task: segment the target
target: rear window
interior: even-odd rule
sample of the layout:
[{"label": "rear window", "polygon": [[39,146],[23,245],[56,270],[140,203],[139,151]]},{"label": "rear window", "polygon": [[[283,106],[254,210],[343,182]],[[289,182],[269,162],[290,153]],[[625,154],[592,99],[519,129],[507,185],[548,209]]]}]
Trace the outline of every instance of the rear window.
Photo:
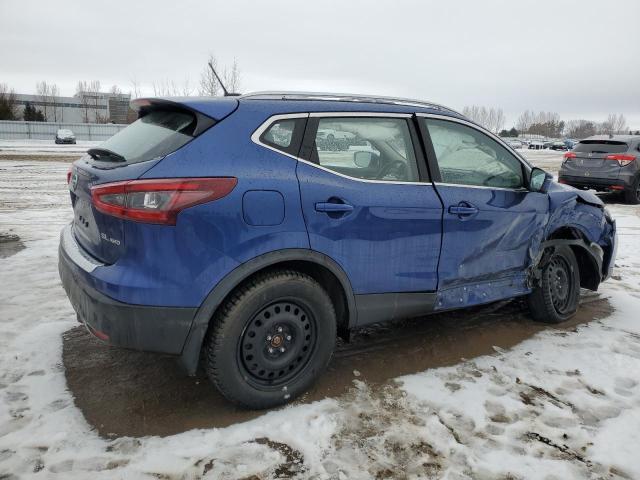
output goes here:
[{"label": "rear window", "polygon": [[574,152],[591,153],[600,153],[604,154],[617,153],[622,153],[628,151],[628,144],[624,142],[609,140],[586,140],[578,143],[573,150]]},{"label": "rear window", "polygon": [[[100,145],[97,150],[106,150],[112,152],[124,158],[126,164],[137,163],[164,156],[175,151],[187,143],[193,138],[197,125],[197,116],[189,111],[166,110],[153,110]],[[100,156],[101,161],[108,156]]]}]

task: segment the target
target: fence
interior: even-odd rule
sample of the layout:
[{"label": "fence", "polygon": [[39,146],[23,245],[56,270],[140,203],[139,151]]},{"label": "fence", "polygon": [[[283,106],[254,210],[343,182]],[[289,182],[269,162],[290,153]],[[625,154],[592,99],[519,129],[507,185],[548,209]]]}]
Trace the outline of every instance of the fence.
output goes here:
[{"label": "fence", "polygon": [[11,121],[0,121],[0,139],[13,140],[26,140],[30,139],[49,140],[53,140],[58,129],[67,129],[72,130],[78,140],[101,141],[105,140],[129,125],[121,124],[101,124],[79,123],[49,122]]}]

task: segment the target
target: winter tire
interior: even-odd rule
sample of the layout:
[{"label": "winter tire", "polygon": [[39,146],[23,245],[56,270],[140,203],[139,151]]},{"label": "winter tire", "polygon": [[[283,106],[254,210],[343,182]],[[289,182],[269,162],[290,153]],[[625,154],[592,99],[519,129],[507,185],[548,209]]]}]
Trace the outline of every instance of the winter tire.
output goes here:
[{"label": "winter tire", "polygon": [[336,336],[336,321],[334,307],[329,296],[321,286],[311,277],[296,271],[280,270],[258,276],[236,290],[219,310],[215,316],[206,341],[206,370],[209,377],[219,390],[228,400],[249,408],[260,409],[281,405],[303,393],[327,367],[334,349]]},{"label": "winter tire", "polygon": [[554,249],[543,267],[539,284],[527,298],[529,309],[534,320],[547,323],[560,323],[566,321],[576,313],[579,303],[580,285],[579,267],[574,254],[569,246],[559,246]]}]

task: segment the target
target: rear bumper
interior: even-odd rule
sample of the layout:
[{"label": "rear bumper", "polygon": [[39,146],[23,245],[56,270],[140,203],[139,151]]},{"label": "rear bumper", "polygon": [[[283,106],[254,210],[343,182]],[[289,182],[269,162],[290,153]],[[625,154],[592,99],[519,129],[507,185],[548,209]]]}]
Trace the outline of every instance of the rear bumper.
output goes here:
[{"label": "rear bumper", "polygon": [[198,308],[167,307],[135,305],[117,301],[103,294],[88,284],[84,277],[100,266],[94,263],[74,240],[70,225],[61,232],[59,251],[59,274],[68,297],[80,320],[93,335],[111,345],[121,347],[172,354],[180,354]]},{"label": "rear bumper", "polygon": [[[599,191],[603,191],[616,190],[630,188],[630,185],[623,179],[618,178],[614,179],[571,176],[572,175],[564,175],[560,173],[558,182],[578,188],[587,188]],[[617,189],[611,187],[622,187]]]}]

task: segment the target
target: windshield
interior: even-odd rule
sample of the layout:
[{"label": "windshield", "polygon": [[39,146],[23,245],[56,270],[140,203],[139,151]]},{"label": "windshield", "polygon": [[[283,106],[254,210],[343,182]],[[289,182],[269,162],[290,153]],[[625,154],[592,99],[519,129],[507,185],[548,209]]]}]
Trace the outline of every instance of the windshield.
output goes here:
[{"label": "windshield", "polygon": [[[164,110],[153,110],[100,145],[100,150],[112,152],[118,156],[123,157],[127,164],[136,163],[164,156],[175,151],[190,141],[193,137],[197,122],[195,115],[187,111]],[[110,158],[118,158],[113,156],[102,156],[99,161],[106,161]]]}]

